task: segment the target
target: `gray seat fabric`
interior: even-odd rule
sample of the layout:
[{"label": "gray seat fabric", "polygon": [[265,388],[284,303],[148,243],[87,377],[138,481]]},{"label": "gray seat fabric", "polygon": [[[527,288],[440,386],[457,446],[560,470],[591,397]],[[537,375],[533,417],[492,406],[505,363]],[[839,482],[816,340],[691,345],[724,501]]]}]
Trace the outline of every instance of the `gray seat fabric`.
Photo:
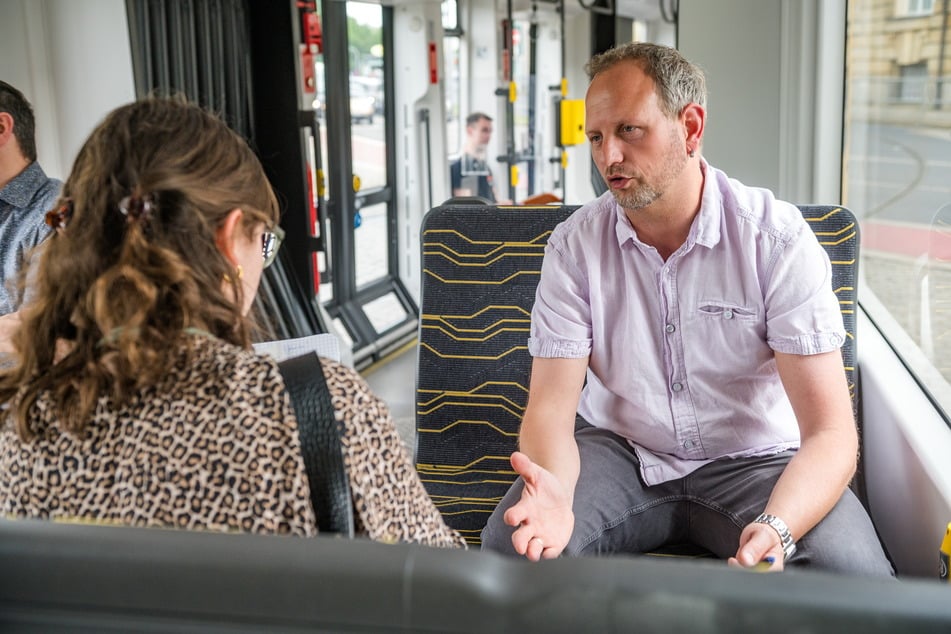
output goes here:
[{"label": "gray seat fabric", "polygon": [[731,633],[794,632],[830,633],[951,632],[951,608],[947,587],[934,581],[870,579],[806,571],[767,575],[730,569],[721,562],[622,557],[561,559],[529,564],[496,554],[324,537],[304,538],[63,524],[37,520],[0,521],[0,631],[57,633],[62,632],[515,632],[522,634],[631,631]]}]

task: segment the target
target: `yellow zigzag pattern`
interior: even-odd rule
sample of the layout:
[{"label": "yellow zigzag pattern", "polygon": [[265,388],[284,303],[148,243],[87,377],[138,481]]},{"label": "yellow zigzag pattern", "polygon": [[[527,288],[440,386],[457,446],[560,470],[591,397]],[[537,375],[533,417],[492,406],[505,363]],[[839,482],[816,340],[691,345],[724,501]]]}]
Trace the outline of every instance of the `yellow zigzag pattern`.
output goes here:
[{"label": "yellow zigzag pattern", "polygon": [[442,395],[463,396],[470,396],[474,395],[483,388],[491,386],[508,386],[517,388],[527,393],[528,390],[520,383],[512,381],[487,381],[466,391],[448,391],[424,389],[420,389],[419,392],[423,392],[436,394],[436,397],[428,401],[418,402],[417,406],[426,406],[430,405],[439,399]]},{"label": "yellow zigzag pattern", "polygon": [[450,235],[455,235],[462,239],[466,243],[474,245],[494,245],[495,248],[481,255],[484,257],[491,255],[503,248],[510,246],[520,247],[527,246],[539,246],[544,247],[544,243],[538,244],[539,241],[547,238],[553,231],[547,230],[526,241],[498,241],[494,240],[486,241],[477,241],[472,239],[456,230],[450,229],[429,229],[423,232],[424,239],[423,248],[432,246],[445,247],[444,243],[440,242],[426,242],[424,237],[437,234]]},{"label": "yellow zigzag pattern", "polygon": [[824,215],[822,216],[810,218],[806,218],[807,222],[813,222],[817,223],[822,222],[835,215],[842,211],[841,206],[836,208],[832,209]]},{"label": "yellow zigzag pattern", "polygon": [[[543,257],[543,247],[539,246],[540,251],[527,253],[514,252],[508,252],[502,253],[492,259],[485,262],[463,262],[444,253],[437,251],[424,251],[423,256],[437,256],[445,259],[457,266],[462,267],[486,267],[504,258],[513,257],[530,257],[539,258]],[[456,257],[485,257],[479,254],[461,254],[450,250]]]},{"label": "yellow zigzag pattern", "polygon": [[527,346],[514,346],[504,351],[497,355],[460,355],[444,354],[423,342],[420,342],[420,346],[428,350],[435,355],[441,358],[456,359],[485,360],[497,360],[515,352],[522,350],[527,350]]},{"label": "yellow zigzag pattern", "polygon": [[[456,230],[446,229],[424,231],[423,258],[429,256],[443,258],[459,267],[485,267],[504,258],[515,257],[542,258],[545,242],[552,231],[547,230],[527,241],[480,241],[474,240]],[[441,242],[426,242],[424,237],[437,234],[455,235],[467,244],[489,246],[489,250],[482,253],[464,253],[456,250]],[[445,283],[485,285],[497,285],[506,283],[520,275],[537,275],[541,272],[537,270],[520,270],[500,281],[472,280],[448,280],[438,275],[428,268],[424,268],[422,272]],[[467,262],[462,260],[477,258],[483,260],[478,262]],[[535,250],[527,252],[519,249],[533,248]]]},{"label": "yellow zigzag pattern", "polygon": [[420,481],[425,483],[444,484],[449,484],[455,487],[474,486],[486,484],[499,484],[507,486],[512,483],[517,475],[514,471],[509,472],[501,471],[494,472],[490,471],[482,471],[462,472],[458,475],[480,474],[493,474],[499,476],[499,479],[488,478],[466,482],[453,479],[439,479],[431,477],[422,477],[425,475],[440,475],[438,474],[432,474],[424,470],[418,469],[420,476]]},{"label": "yellow zigzag pattern", "polygon": [[[483,343],[505,332],[515,332],[524,333],[529,332],[530,318],[530,313],[521,307],[506,305],[489,305],[470,315],[445,315],[425,314],[421,315],[421,328],[441,332],[453,341]],[[473,319],[489,311],[505,311],[507,310],[516,311],[521,316],[516,318],[511,317],[498,319],[483,328],[465,328],[456,325],[449,320],[461,321]],[[486,335],[481,337],[473,336],[463,336],[455,333],[476,333]]]},{"label": "yellow zigzag pattern", "polygon": [[[417,468],[426,470],[431,473],[439,473],[448,474],[454,472],[458,472],[470,469],[476,465],[485,461],[500,461],[507,465],[510,464],[508,455],[501,456],[495,455],[485,455],[477,458],[464,465],[447,465],[417,462]],[[507,473],[503,470],[494,470],[492,471],[487,471],[487,473]],[[510,470],[509,473],[515,473]]]},{"label": "yellow zigzag pattern", "polygon": [[445,284],[460,284],[475,285],[494,286],[503,285],[518,277],[525,275],[540,275],[540,270],[518,271],[501,280],[476,280],[448,279],[444,278],[427,268],[423,268],[423,272]]}]

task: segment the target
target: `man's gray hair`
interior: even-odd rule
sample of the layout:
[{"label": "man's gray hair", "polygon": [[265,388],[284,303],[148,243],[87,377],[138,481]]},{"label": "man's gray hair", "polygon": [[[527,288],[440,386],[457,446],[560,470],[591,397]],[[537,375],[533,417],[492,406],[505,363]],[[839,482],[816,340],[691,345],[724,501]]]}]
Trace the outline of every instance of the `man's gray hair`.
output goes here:
[{"label": "man's gray hair", "polygon": [[676,49],[662,45],[644,42],[633,42],[617,46],[592,57],[585,67],[589,79],[593,79],[599,74],[624,61],[634,61],[654,82],[662,109],[667,116],[676,117],[689,103],[695,103],[705,108],[707,95],[705,77],[702,70],[682,56]]}]

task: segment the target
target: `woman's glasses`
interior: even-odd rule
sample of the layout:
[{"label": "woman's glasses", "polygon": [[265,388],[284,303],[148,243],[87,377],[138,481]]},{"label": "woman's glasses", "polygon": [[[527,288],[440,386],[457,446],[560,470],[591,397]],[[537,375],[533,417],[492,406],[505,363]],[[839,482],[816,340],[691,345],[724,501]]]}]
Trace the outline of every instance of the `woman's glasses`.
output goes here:
[{"label": "woman's glasses", "polygon": [[276,258],[278,251],[285,236],[285,233],[281,227],[275,225],[271,230],[262,232],[262,245],[264,262],[263,267],[266,268],[272,264]]}]

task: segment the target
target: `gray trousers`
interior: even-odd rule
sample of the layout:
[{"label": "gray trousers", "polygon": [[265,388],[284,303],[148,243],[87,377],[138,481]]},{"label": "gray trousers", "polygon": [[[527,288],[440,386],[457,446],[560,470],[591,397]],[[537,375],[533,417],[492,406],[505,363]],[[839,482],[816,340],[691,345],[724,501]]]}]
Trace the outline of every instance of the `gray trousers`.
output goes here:
[{"label": "gray trousers", "polygon": [[[580,454],[581,470],[574,497],[575,528],[563,555],[572,556],[651,552],[666,545],[690,543],[700,546],[725,559],[736,554],[742,529],[762,512],[776,482],[795,451],[760,458],[715,460],[683,478],[647,487],[640,478],[638,457],[628,443],[617,434],[588,425],[580,420],[575,435]],[[894,574],[866,511],[851,490],[847,490],[837,504],[819,524],[797,541],[797,551],[787,562],[788,567],[805,566],[844,573],[885,576]],[[523,483],[520,477],[505,495],[482,532],[482,549],[515,555],[510,537],[515,529],[504,524],[503,513],[521,498]]]}]

